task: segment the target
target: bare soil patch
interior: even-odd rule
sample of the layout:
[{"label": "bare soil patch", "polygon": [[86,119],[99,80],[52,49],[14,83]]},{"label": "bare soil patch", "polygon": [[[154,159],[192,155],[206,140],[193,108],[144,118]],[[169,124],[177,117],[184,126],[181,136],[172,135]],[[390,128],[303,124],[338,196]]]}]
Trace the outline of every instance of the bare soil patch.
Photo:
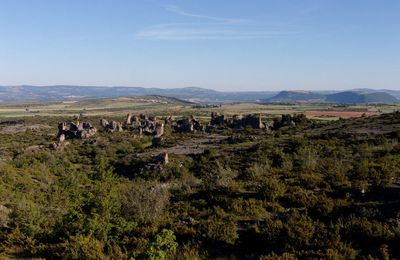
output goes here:
[{"label": "bare soil patch", "polygon": [[213,134],[206,137],[186,139],[181,141],[176,145],[172,147],[156,149],[149,153],[144,153],[140,155],[156,154],[163,153],[167,153],[179,155],[200,154],[204,152],[205,150],[210,149],[214,149],[219,147],[222,141],[229,137],[226,136]]},{"label": "bare soil patch", "polygon": [[11,125],[5,126],[0,129],[0,133],[7,134],[13,134],[17,133],[24,132],[27,130],[35,130],[44,129],[48,129],[52,128],[48,125],[40,124],[27,125],[23,124],[19,124],[15,125]]},{"label": "bare soil patch", "polygon": [[364,115],[367,116],[376,115],[379,113],[371,112],[351,111],[306,111],[303,113],[307,116],[318,117],[341,117],[345,118],[356,117],[360,117]]}]

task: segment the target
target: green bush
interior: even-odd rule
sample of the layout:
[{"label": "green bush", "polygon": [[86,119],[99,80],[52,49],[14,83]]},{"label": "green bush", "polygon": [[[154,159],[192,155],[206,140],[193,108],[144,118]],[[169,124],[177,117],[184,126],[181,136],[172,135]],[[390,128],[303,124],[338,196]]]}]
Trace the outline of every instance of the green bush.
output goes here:
[{"label": "green bush", "polygon": [[155,236],[149,243],[146,247],[144,252],[140,255],[139,254],[139,259],[152,259],[150,260],[166,259],[168,255],[174,254],[178,246],[178,243],[176,242],[176,238],[172,230],[164,229],[159,233],[155,235]]},{"label": "green bush", "polygon": [[286,192],[286,188],[283,182],[277,178],[273,177],[268,177],[261,181],[261,182],[258,188],[258,192],[263,198],[268,200],[270,201],[274,201],[278,198],[283,196]]}]

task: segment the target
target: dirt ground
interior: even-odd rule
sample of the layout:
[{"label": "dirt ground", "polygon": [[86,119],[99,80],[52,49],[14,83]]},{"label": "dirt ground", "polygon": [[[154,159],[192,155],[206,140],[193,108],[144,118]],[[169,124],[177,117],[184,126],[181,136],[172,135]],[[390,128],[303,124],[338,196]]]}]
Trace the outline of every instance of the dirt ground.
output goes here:
[{"label": "dirt ground", "polygon": [[306,116],[311,117],[340,117],[344,118],[355,117],[360,117],[364,115],[367,116],[375,115],[379,113],[372,112],[368,112],[348,111],[305,111],[303,112]]},{"label": "dirt ground", "polygon": [[228,138],[228,136],[226,136],[215,134],[211,134],[206,137],[194,138],[180,140],[178,144],[172,147],[164,148],[157,149],[150,152],[140,154],[143,156],[154,155],[165,153],[174,154],[178,155],[199,154],[203,153],[207,149],[214,149],[219,147],[221,142],[222,141]]},{"label": "dirt ground", "polygon": [[13,134],[17,133],[24,132],[27,130],[32,130],[47,129],[52,128],[48,125],[38,124],[29,125],[21,124],[17,124],[15,125],[11,125],[5,126],[0,129],[0,133],[7,134]]}]

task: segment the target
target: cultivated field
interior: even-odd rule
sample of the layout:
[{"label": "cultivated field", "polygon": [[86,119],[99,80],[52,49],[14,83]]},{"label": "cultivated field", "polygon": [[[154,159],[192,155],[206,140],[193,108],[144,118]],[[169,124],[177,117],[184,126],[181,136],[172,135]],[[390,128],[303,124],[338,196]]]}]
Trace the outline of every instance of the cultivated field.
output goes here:
[{"label": "cultivated field", "polygon": [[222,113],[228,115],[261,113],[265,117],[287,114],[303,113],[310,118],[325,120],[335,120],[341,118],[346,118],[373,115],[393,112],[400,109],[400,105],[339,105],[319,103],[317,104],[299,103],[293,104],[272,104],[244,103],[224,104],[220,106],[205,106],[197,109],[196,104],[179,100],[157,96],[146,96],[144,97],[126,97],[107,99],[101,99],[81,101],[47,102],[10,103],[0,104],[0,118],[43,116],[72,116],[76,115],[89,116],[120,116],[130,112],[136,114],[145,113],[159,116],[178,115],[188,115],[193,114],[200,118],[207,119],[212,111]]}]

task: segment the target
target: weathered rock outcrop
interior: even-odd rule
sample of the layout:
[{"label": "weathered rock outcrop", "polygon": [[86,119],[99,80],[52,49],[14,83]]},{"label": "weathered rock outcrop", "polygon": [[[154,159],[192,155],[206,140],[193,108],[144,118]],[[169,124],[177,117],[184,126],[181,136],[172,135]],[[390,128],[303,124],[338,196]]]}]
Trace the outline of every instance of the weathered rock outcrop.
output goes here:
[{"label": "weathered rock outcrop", "polygon": [[164,124],[162,121],[158,120],[156,116],[149,117],[143,114],[141,114],[138,116],[133,116],[129,113],[127,116],[126,120],[125,127],[129,130],[137,131],[141,137],[142,134],[147,135],[152,135],[156,137],[160,137],[165,134],[164,133]]},{"label": "weathered rock outcrop", "polygon": [[109,123],[106,119],[101,119],[100,121],[100,125],[104,128],[106,128]]},{"label": "weathered rock outcrop", "polygon": [[164,124],[165,122],[165,125],[173,126],[175,123],[175,121],[172,116],[169,116],[169,117],[165,119]]},{"label": "weathered rock outcrop", "polygon": [[129,125],[132,123],[132,116],[129,112],[127,115],[126,122],[126,124]]},{"label": "weathered rock outcrop", "polygon": [[53,148],[57,150],[62,149],[67,145],[70,144],[65,140],[65,136],[66,135],[62,134],[58,137],[58,142],[53,143]]},{"label": "weathered rock outcrop", "polygon": [[163,137],[154,137],[152,140],[152,147],[160,147],[162,144],[164,140]]},{"label": "weathered rock outcrop", "polygon": [[226,118],[225,116],[215,112],[211,112],[211,117],[210,126],[207,128],[212,129],[214,125],[215,126],[224,126],[237,129],[241,128],[250,127],[256,129],[266,129],[267,125],[266,124],[262,122],[261,114],[249,115],[242,116],[240,115],[235,115],[231,118]]},{"label": "weathered rock outcrop", "polygon": [[58,132],[57,136],[59,139],[59,141],[63,141],[66,139],[83,139],[88,138],[95,135],[97,132],[97,130],[91,123],[87,122],[81,122],[77,121],[76,123],[72,122],[66,123],[68,122],[62,122],[58,124]]},{"label": "weathered rock outcrop", "polygon": [[158,122],[156,123],[155,136],[158,137],[162,137],[160,136],[164,135],[164,123]]},{"label": "weathered rock outcrop", "polygon": [[165,165],[169,163],[169,160],[168,153],[165,152],[165,153],[160,154],[154,157],[154,161],[160,163],[164,164]]},{"label": "weathered rock outcrop", "polygon": [[91,123],[87,122],[81,122],[77,121],[76,123],[72,122],[66,123],[68,122],[60,122],[58,125],[58,133],[57,135],[58,141],[54,143],[52,145],[54,149],[60,149],[64,148],[67,144],[70,144],[65,140],[68,139],[85,139],[94,136],[97,132],[97,130]]},{"label": "weathered rock outcrop", "polygon": [[178,120],[175,129],[178,132],[186,132],[203,131],[205,130],[205,126],[201,124],[202,123],[198,120],[192,115],[191,116],[191,117]]},{"label": "weathered rock outcrop", "polygon": [[256,114],[258,115],[248,115],[244,116],[241,120],[243,128],[244,127],[251,127],[255,129],[265,129],[267,125],[262,122],[261,114]]},{"label": "weathered rock outcrop", "polygon": [[110,132],[122,132],[123,130],[122,124],[121,122],[113,121],[109,122],[105,119],[101,119],[100,122],[105,131]]},{"label": "weathered rock outcrop", "polygon": [[274,122],[274,128],[277,129],[284,127],[295,127],[296,125],[295,121],[294,121],[292,116],[289,114],[284,114],[286,115],[282,115],[280,119],[275,119]]},{"label": "weathered rock outcrop", "polygon": [[10,209],[5,206],[0,204],[0,227],[3,228],[8,227],[8,225],[10,222],[10,218],[9,216],[11,213],[12,212],[11,209]]},{"label": "weathered rock outcrop", "polygon": [[220,114],[217,112],[212,112],[211,115],[211,119],[210,124],[213,125],[224,125],[225,123],[225,116]]},{"label": "weathered rock outcrop", "polygon": [[280,119],[275,119],[274,122],[274,128],[277,129],[284,127],[295,127],[306,124],[310,122],[304,114],[293,114],[295,115],[285,114],[287,115],[282,115]]}]

